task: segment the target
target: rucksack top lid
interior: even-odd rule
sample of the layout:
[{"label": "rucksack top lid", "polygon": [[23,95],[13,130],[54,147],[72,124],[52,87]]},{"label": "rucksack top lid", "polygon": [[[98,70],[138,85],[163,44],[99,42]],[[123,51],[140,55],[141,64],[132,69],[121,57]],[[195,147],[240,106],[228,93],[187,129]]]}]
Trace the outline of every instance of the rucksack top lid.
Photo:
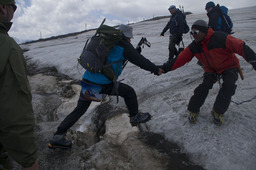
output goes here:
[{"label": "rucksack top lid", "polygon": [[221,11],[225,14],[228,15],[228,8],[225,6],[220,6]]},{"label": "rucksack top lid", "polygon": [[112,48],[114,44],[115,44],[121,40],[122,40],[123,34],[121,30],[116,29],[113,27],[106,25],[102,25],[97,29],[96,33],[98,33],[95,35],[102,37],[104,40],[104,44],[108,49]]}]

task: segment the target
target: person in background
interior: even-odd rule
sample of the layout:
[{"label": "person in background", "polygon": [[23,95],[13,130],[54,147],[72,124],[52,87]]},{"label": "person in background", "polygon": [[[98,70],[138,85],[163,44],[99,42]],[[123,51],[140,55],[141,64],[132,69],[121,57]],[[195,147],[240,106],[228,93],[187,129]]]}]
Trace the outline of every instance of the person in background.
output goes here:
[{"label": "person in background", "polygon": [[199,114],[201,106],[203,105],[210,89],[212,89],[214,83],[215,83],[221,78],[223,82],[215,101],[211,112],[215,124],[219,125],[223,124],[223,115],[227,110],[229,106],[231,101],[231,97],[235,94],[236,86],[236,82],[238,78],[238,73],[242,75],[240,67],[238,58],[236,57],[235,53],[240,55],[248,62],[252,65],[256,71],[256,54],[245,42],[226,33],[217,31],[216,32],[209,28],[207,24],[204,20],[196,20],[193,24],[190,32],[194,39],[195,40],[184,49],[177,58],[167,62],[161,66],[165,73],[176,69],[191,61],[194,56],[203,63],[204,69],[203,81],[194,91],[194,95],[190,99],[188,106],[189,116],[189,121],[192,123],[196,123],[197,117]]},{"label": "person in background", "polygon": [[[141,123],[144,123],[150,120],[151,116],[149,113],[143,113],[138,111],[138,103],[136,94],[133,88],[126,84],[119,82],[119,84],[116,93],[115,89],[113,92],[114,83],[109,80],[106,76],[100,73],[93,73],[86,70],[83,76],[83,81],[94,84],[100,85],[102,89],[100,93],[110,95],[118,95],[124,98],[125,103],[128,109],[130,120],[131,125],[135,126]],[[140,54],[138,52],[131,44],[131,38],[133,38],[132,27],[127,25],[122,24],[119,28],[123,33],[123,39],[116,44],[110,52],[108,57],[108,61],[118,61],[123,59],[127,60],[143,69],[151,72],[157,75],[162,74],[162,69],[158,68],[157,66]],[[92,101],[85,98],[81,92],[76,108],[63,120],[50,140],[49,148],[71,148],[72,144],[69,140],[65,139],[66,131],[71,128],[88,109]],[[119,69],[117,74],[120,75],[122,71],[122,66],[125,62],[119,62]],[[114,66],[112,65],[112,66],[114,70]]]},{"label": "person in background", "polygon": [[173,59],[174,57],[177,53],[178,52],[175,46],[176,44],[178,45],[182,39],[184,27],[184,19],[182,15],[182,12],[178,9],[176,9],[176,6],[172,5],[168,8],[168,9],[171,14],[170,20],[166,25],[162,31],[160,35],[160,36],[164,36],[165,32],[169,29],[170,33],[169,40],[169,48],[168,46],[169,52],[169,60]]},{"label": "person in background", "polygon": [[19,46],[8,34],[8,32],[11,27],[14,13],[17,7],[14,0],[0,0],[0,76],[0,146],[0,169],[12,169],[9,159],[9,156],[23,167],[24,170],[38,170],[37,157],[37,149],[35,144],[34,131],[35,120],[31,101],[32,97],[27,74],[26,62],[23,55],[22,51]]},{"label": "person in background", "polygon": [[206,12],[207,10],[207,15],[209,19],[208,26],[214,30],[215,31],[217,31],[218,19],[220,16],[219,10],[217,10],[217,9],[214,2],[211,1],[207,3],[205,7]]},{"label": "person in background", "polygon": [[[207,15],[209,19],[208,26],[214,30],[215,31],[223,31],[229,34],[232,34],[232,30],[233,24],[231,19],[228,15],[224,15],[224,12],[222,12],[221,8],[218,3],[216,6],[215,3],[211,1],[206,4],[205,9],[207,11]],[[228,10],[229,9],[223,6],[221,7],[225,8],[226,14]]]}]

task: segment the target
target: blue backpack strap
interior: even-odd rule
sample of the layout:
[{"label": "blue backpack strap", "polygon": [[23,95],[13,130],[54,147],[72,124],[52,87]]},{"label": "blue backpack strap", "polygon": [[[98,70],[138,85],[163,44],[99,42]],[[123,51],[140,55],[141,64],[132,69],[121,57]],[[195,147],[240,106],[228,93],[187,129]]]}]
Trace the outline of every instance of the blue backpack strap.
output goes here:
[{"label": "blue backpack strap", "polygon": [[231,19],[228,15],[228,8],[224,6],[220,6],[218,5],[220,9],[221,14],[220,18],[222,18],[218,20],[218,25],[220,26],[217,26],[221,28],[219,29],[225,32],[230,34],[232,30],[233,24]]}]

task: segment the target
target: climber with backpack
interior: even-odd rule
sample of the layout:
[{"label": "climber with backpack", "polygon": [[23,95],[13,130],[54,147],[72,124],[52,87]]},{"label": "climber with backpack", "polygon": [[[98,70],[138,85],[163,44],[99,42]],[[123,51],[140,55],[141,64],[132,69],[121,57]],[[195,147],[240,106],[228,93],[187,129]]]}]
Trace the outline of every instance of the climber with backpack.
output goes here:
[{"label": "climber with backpack", "polygon": [[[156,75],[160,75],[164,71],[143,56],[134,48],[130,42],[133,37],[132,27],[127,25],[120,25],[118,29],[103,24],[97,29],[96,33],[85,46],[79,60],[80,64],[86,69],[82,78],[81,85],[82,87],[76,108],[63,120],[50,140],[48,147],[52,149],[57,148],[71,148],[72,144],[69,140],[65,139],[66,131],[73,126],[78,120],[88,109],[92,101],[100,101],[101,94],[116,95],[123,97],[129,113],[131,126],[135,126],[141,123],[145,123],[151,119],[151,115],[148,113],[143,113],[138,111],[138,103],[136,94],[133,88],[126,84],[117,81],[118,76],[122,73],[122,66],[125,62],[127,60],[143,69],[155,74]],[[106,61],[102,61],[105,57]]]},{"label": "climber with backpack", "polygon": [[[224,6],[219,6],[219,4],[218,3],[215,7],[215,3],[211,1],[206,4],[205,9],[207,11],[207,15],[209,19],[208,23],[208,27],[212,28],[215,31],[220,31],[224,32],[228,34],[232,34],[235,32],[232,32],[233,24],[231,19],[228,15],[228,8]],[[196,63],[203,68],[205,66],[199,61]]]},{"label": "climber with backpack", "polygon": [[[203,105],[210,91],[215,83],[218,82],[221,86],[214,102],[211,112],[214,124],[219,125],[223,125],[223,118],[224,114],[228,109],[231,102],[231,97],[235,94],[237,85],[238,73],[243,81],[244,78],[240,68],[239,59],[236,55],[237,54],[243,57],[247,62],[251,64],[254,70],[256,70],[256,53],[242,40],[220,31],[213,31],[212,28],[209,28],[207,22],[203,20],[197,20],[192,25],[190,33],[194,40],[180,54],[177,58],[167,62],[160,66],[164,71],[164,73],[175,70],[189,62],[195,57],[204,64],[204,71],[202,83],[194,90],[194,94],[190,99],[188,105],[188,116],[189,122],[193,124],[196,123],[200,112],[200,109]],[[223,83],[220,83],[221,79]]]},{"label": "climber with backpack", "polygon": [[164,28],[161,33],[160,36],[164,36],[165,32],[169,29],[170,34],[169,39],[169,47],[168,45],[169,52],[169,56],[168,60],[172,60],[176,54],[177,57],[179,53],[175,46],[180,44],[180,43],[182,40],[183,33],[184,34],[189,32],[189,28],[186,21],[186,17],[184,13],[178,9],[177,9],[175,5],[171,5],[168,9],[171,14],[170,20],[169,21]]},{"label": "climber with backpack", "polygon": [[214,30],[215,31],[222,31],[227,33],[228,34],[233,34],[232,30],[233,26],[233,23],[231,19],[228,14],[228,8],[224,6],[220,6],[218,3],[215,7],[215,3],[211,1],[206,4],[205,9],[207,11],[207,15],[209,19],[208,26]]}]

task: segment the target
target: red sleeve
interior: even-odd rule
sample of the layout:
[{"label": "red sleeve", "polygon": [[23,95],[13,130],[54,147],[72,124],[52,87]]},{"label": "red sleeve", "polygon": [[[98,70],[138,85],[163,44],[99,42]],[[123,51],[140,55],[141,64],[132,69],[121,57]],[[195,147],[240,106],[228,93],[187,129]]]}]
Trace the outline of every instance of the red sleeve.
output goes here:
[{"label": "red sleeve", "polygon": [[226,44],[226,48],[231,51],[231,52],[236,53],[243,57],[244,58],[245,58],[244,47],[243,49],[244,43],[241,39],[239,39],[234,37],[230,35],[227,36]]}]

